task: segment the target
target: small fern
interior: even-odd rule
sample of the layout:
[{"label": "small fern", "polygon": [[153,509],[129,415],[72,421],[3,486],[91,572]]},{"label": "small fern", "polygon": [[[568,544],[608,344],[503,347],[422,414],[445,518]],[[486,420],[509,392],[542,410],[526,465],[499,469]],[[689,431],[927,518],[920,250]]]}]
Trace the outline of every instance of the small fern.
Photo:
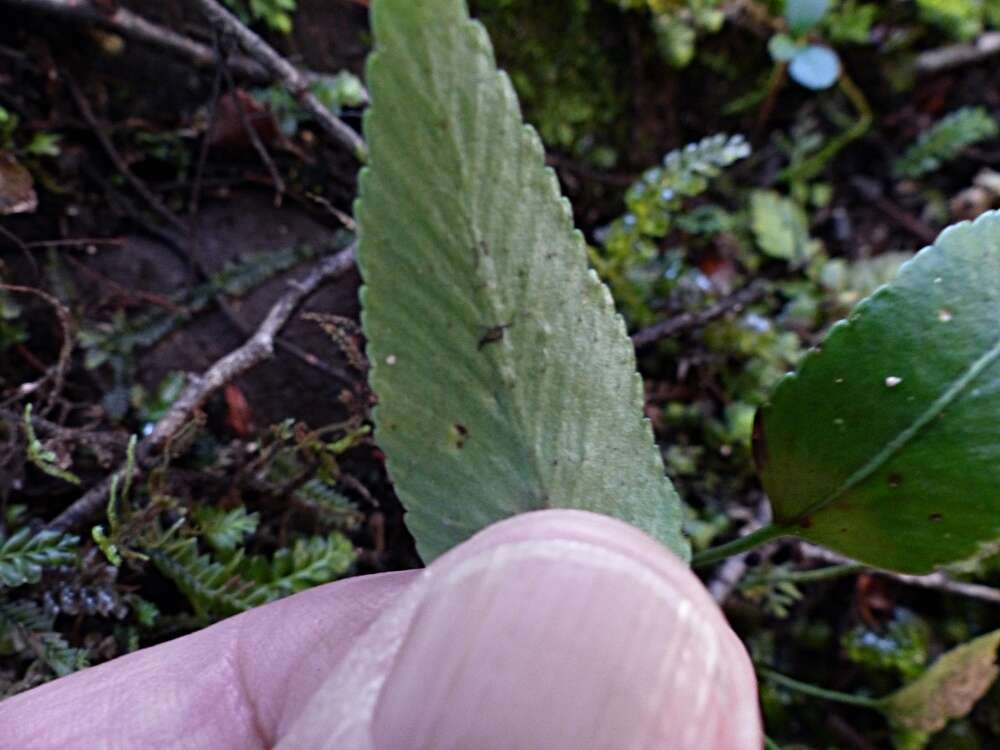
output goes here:
[{"label": "small fern", "polygon": [[259,521],[259,513],[247,513],[246,508],[241,506],[229,511],[210,506],[202,506],[195,510],[194,515],[200,530],[211,547],[218,552],[232,552],[241,544],[246,536],[256,531]]},{"label": "small fern", "polygon": [[29,654],[46,666],[57,676],[62,676],[87,666],[88,662],[85,650],[73,648],[57,633],[53,631],[54,617],[45,613],[43,609],[29,600],[8,601],[0,597],[0,652],[9,651]]},{"label": "small fern", "polygon": [[242,560],[242,553],[237,553],[223,564],[207,554],[199,554],[196,538],[189,538],[170,543],[159,549],[149,551],[148,555],[161,573],[175,583],[191,604],[196,614],[201,617],[227,616],[247,610],[255,604],[250,598],[252,584],[238,577],[237,570]]},{"label": "small fern", "polygon": [[706,192],[712,179],[717,177],[728,167],[750,154],[750,146],[742,135],[716,134],[666,154],[660,166],[649,169],[627,191],[625,197],[627,212],[604,231],[602,239],[603,252],[591,252],[591,259],[598,271],[612,289],[615,299],[632,322],[644,324],[645,295],[630,277],[631,270],[654,259],[659,251],[657,241],[666,236],[675,225],[687,200]]},{"label": "small fern", "polygon": [[243,550],[237,550],[223,563],[210,555],[199,553],[196,540],[192,538],[175,541],[148,554],[163,575],[171,579],[188,599],[198,616],[208,618],[232,615],[342,576],[350,567],[354,559],[353,548],[345,537],[336,532],[329,536],[297,540],[291,549],[281,549],[271,559],[261,556],[245,556]]},{"label": "small fern", "polygon": [[73,564],[76,559],[78,541],[78,537],[44,529],[33,536],[28,528],[23,528],[5,539],[0,535],[0,587],[13,587],[40,581],[43,568]]},{"label": "small fern", "polygon": [[[136,351],[150,347],[181,326],[190,316],[203,310],[220,294],[243,296],[275,276],[319,255],[329,249],[306,246],[298,246],[278,251],[248,254],[236,262],[227,263],[224,268],[204,283],[171,297],[171,301],[176,307],[172,310],[158,310],[129,318],[122,313],[115,316],[110,324],[91,325],[80,332],[80,342],[86,351],[85,366],[91,370],[110,361],[128,361]],[[345,243],[341,234],[334,244],[339,248]]]},{"label": "small fern", "polygon": [[335,579],[343,575],[350,567],[354,560],[353,547],[347,538],[340,534],[334,533],[326,537],[298,538],[292,547],[279,549],[271,559],[261,556],[247,557],[241,568],[243,573],[258,584],[257,595],[265,597],[262,601],[271,601]]},{"label": "small fern", "polygon": [[1000,127],[994,117],[983,107],[967,107],[958,110],[941,119],[932,127],[920,135],[918,139],[894,165],[896,176],[914,179],[936,170],[944,163],[960,155],[963,150],[970,145],[997,137],[1000,133]]}]

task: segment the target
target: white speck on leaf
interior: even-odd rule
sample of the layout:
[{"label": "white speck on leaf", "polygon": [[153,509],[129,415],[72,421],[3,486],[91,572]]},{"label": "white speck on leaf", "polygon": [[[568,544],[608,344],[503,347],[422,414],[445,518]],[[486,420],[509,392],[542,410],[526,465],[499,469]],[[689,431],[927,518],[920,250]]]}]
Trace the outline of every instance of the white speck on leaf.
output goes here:
[{"label": "white speck on leaf", "polygon": [[885,385],[890,388],[893,388],[897,386],[902,383],[902,378],[895,376],[889,376],[885,378]]}]

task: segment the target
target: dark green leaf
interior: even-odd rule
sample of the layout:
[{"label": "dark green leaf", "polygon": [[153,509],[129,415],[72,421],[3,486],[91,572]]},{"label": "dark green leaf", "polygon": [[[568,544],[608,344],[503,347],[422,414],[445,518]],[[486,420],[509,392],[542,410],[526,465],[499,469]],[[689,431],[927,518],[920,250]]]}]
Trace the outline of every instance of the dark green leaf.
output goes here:
[{"label": "dark green leaf", "polygon": [[0,587],[12,587],[36,582],[40,579],[43,568],[71,564],[75,561],[78,538],[60,532],[44,530],[32,535],[28,528],[24,528],[5,539],[0,536]]},{"label": "dark green leaf", "polygon": [[755,433],[755,454],[779,531],[804,537],[877,567],[920,573],[974,555],[982,545],[1000,539],[1000,439],[997,426],[1000,413],[1000,337],[996,318],[1000,305],[1000,213],[992,212],[944,231],[935,244],[904,265],[895,281],[861,303],[847,320],[834,327],[818,351],[808,354],[797,374],[785,378],[759,413]]},{"label": "dark green leaf", "polygon": [[686,558],[687,546],[680,533],[680,502],[666,476],[647,421],[642,417],[643,393],[631,344],[606,288],[587,267],[585,247],[534,130],[524,126],[510,79],[497,71],[486,30],[469,20],[463,0],[378,0],[372,5],[376,50],[369,61],[368,82],[373,102],[364,122],[372,158],[361,179],[359,263],[365,284],[362,294],[373,390],[378,394],[377,434],[422,556],[429,561],[494,521],[533,509],[569,507],[613,514],[644,528]]}]

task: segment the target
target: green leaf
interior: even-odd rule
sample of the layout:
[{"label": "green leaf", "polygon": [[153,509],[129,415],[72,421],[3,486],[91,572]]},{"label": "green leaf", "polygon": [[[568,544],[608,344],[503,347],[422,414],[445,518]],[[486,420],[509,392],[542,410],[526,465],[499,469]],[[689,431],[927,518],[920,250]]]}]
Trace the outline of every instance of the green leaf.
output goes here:
[{"label": "green leaf", "polygon": [[271,559],[261,556],[245,556],[243,549],[238,549],[223,561],[216,560],[211,554],[200,554],[195,538],[181,539],[159,548],[149,550],[149,556],[162,574],[173,581],[190,602],[197,615],[210,618],[235,614],[319,584],[331,581],[343,575],[354,562],[354,551],[349,539],[334,531],[326,537],[298,538],[292,547],[279,549]]},{"label": "green leaf", "polygon": [[1000,411],[1000,341],[995,317],[1000,305],[1000,212],[987,212],[973,223],[965,222],[945,230],[935,243],[903,266],[896,280],[861,303],[847,320],[833,327],[820,349],[807,355],[798,373],[785,378],[758,414],[753,449],[763,484],[773,504],[775,529],[824,545],[873,566],[918,573],[974,555],[982,545],[1000,538],[1000,441],[997,437],[997,416]]},{"label": "green leaf", "polygon": [[829,0],[786,0],[785,16],[789,29],[793,35],[798,35],[807,31],[820,22],[827,11],[829,6]]},{"label": "green leaf", "polygon": [[245,507],[241,506],[229,511],[209,506],[204,506],[197,509],[194,514],[200,530],[212,548],[221,552],[231,552],[241,545],[245,536],[256,531],[259,521],[259,513],[248,513]]},{"label": "green leaf", "polygon": [[1000,123],[983,107],[966,107],[955,111],[944,117],[920,135],[916,142],[893,165],[896,176],[914,179],[936,170],[944,163],[957,157],[970,145],[995,138],[1000,134]]},{"label": "green leaf", "polygon": [[78,537],[44,529],[33,536],[28,528],[23,528],[6,538],[0,535],[0,587],[13,587],[36,582],[40,580],[43,568],[71,564],[75,561],[78,541]]},{"label": "green leaf", "polygon": [[799,49],[799,45],[788,34],[779,33],[771,37],[768,44],[768,50],[773,60],[777,62],[787,62],[791,60]]},{"label": "green leaf", "polygon": [[801,85],[813,90],[822,90],[830,87],[840,78],[841,68],[840,59],[836,52],[825,46],[812,44],[804,47],[796,52],[789,63],[788,72],[791,78]]},{"label": "green leaf", "polygon": [[897,733],[929,736],[945,727],[949,720],[965,716],[992,685],[1000,671],[996,663],[997,651],[1000,646],[1000,630],[995,630],[949,651],[940,657],[922,676],[880,701],[881,707]]},{"label": "green leaf", "polygon": [[751,195],[750,203],[751,227],[758,245],[763,252],[771,257],[801,264],[819,251],[819,244],[809,236],[808,218],[803,210],[796,202],[770,190],[756,190]]},{"label": "green leaf", "polygon": [[524,125],[510,80],[497,70],[486,30],[469,20],[464,0],[374,0],[372,17],[377,49],[369,61],[367,78],[373,103],[364,118],[372,165],[361,174],[359,263],[365,283],[362,294],[372,385],[380,401],[375,413],[377,435],[423,559],[429,561],[496,520],[544,508],[577,508],[615,515],[643,528],[685,558],[689,550],[681,535],[681,504],[665,474],[648,422],[642,417],[643,391],[632,347],[606,288],[587,267],[585,245],[552,171],[545,167],[543,147],[535,131]]},{"label": "green leaf", "polygon": [[33,602],[27,600],[9,601],[0,598],[0,652],[7,653],[11,651],[34,656],[60,677],[88,666],[87,650],[72,648],[58,632],[52,632],[54,616],[48,614]]}]

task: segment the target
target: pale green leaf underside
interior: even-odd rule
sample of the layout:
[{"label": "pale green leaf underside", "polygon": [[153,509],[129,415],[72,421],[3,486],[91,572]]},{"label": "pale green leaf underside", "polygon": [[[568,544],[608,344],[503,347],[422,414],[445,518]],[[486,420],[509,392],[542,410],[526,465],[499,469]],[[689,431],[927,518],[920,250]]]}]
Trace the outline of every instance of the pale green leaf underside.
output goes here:
[{"label": "pale green leaf underside", "polygon": [[760,412],[755,449],[762,478],[774,509],[775,526],[875,566],[922,573],[937,566],[972,556],[984,545],[1000,539],[1000,213],[988,212],[975,221],[954,225],[901,269],[897,279],[857,306],[849,320],[834,327],[819,351],[808,356],[797,374],[782,381],[771,400]]},{"label": "pale green leaf underside", "polygon": [[377,437],[422,556],[427,562],[494,521],[527,511],[549,508],[575,508],[615,515],[648,531],[685,559],[689,551],[680,531],[680,502],[664,472],[648,422],[642,418],[643,394],[629,338],[606,289],[587,267],[585,247],[534,131],[523,124],[517,100],[507,76],[497,71],[486,31],[468,18],[464,0],[376,0],[372,10],[376,47],[367,67],[372,104],[365,117],[365,132],[371,151],[370,166],[363,171],[356,214],[360,224],[359,263],[365,284],[362,294],[372,385],[380,401],[375,413]]}]

